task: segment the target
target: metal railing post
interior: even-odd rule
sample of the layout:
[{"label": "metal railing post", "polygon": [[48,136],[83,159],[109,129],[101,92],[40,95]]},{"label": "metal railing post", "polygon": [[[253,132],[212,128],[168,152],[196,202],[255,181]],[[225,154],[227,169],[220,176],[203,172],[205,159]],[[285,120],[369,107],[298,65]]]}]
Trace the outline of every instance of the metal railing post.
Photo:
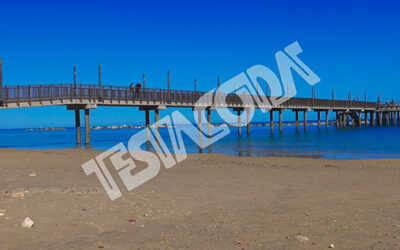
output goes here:
[{"label": "metal railing post", "polygon": [[41,88],[42,90],[42,85],[39,85],[39,91],[38,95],[39,93],[39,99],[41,105],[42,103],[42,93]]},{"label": "metal railing post", "polygon": [[31,87],[29,84],[28,89],[28,100],[30,106],[31,104]]},{"label": "metal railing post", "polygon": [[20,87],[21,86],[17,85],[17,103],[19,107],[20,101]]}]

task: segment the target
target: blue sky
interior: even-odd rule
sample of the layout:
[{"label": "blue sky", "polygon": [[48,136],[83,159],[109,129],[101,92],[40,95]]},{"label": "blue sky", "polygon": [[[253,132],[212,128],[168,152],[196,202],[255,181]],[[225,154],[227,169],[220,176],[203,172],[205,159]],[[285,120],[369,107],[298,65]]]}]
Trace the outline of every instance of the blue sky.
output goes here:
[{"label": "blue sky", "polygon": [[[274,54],[296,40],[304,50],[299,56],[322,80],[315,87],[317,97],[330,98],[333,87],[337,98],[346,98],[350,90],[354,96],[367,94],[369,100],[376,101],[378,91],[384,97],[400,100],[399,53],[400,36],[399,25],[399,4],[394,1],[190,1],[177,2],[157,1],[19,1],[3,1],[0,10],[0,56],[3,60],[4,84],[72,83],[72,67],[77,65],[78,83],[97,83],[97,63],[101,61],[103,70],[103,84],[127,86],[132,82],[140,82],[142,73],[146,73],[146,86],[154,88],[166,88],[166,71],[171,70],[171,87],[175,89],[193,89],[193,78],[198,78],[198,89],[205,91],[215,87],[217,74],[225,81],[255,64],[265,65],[278,74]],[[74,114],[63,107],[0,110],[0,128],[49,127],[65,127],[74,125]],[[92,112],[92,125],[129,124],[144,124],[144,113],[135,108],[100,108]],[[311,87],[297,76],[295,81],[299,97],[311,97]],[[253,121],[268,121],[268,115],[257,113]],[[293,119],[293,113],[285,111],[284,118]],[[192,110],[181,109],[189,118]],[[162,111],[160,115],[166,115],[170,111]]]}]

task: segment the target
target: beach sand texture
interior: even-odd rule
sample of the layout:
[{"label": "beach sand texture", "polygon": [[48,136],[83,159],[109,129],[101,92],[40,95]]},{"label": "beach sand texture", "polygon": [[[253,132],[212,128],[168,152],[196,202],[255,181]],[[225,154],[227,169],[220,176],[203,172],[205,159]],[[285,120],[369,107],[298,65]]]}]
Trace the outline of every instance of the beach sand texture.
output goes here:
[{"label": "beach sand texture", "polygon": [[[95,175],[86,176],[82,171],[81,164],[97,155],[99,151],[85,150],[48,150],[36,151],[0,149],[0,209],[4,215],[0,217],[0,249],[99,249],[184,249],[327,249],[332,244],[338,249],[400,249],[400,160],[379,160],[335,161],[318,159],[265,157],[255,158],[208,154],[189,155],[188,159],[170,169],[162,168],[158,176],[133,191],[128,192],[117,175],[113,175],[123,194],[121,198],[111,202]],[[34,228],[21,228],[21,223],[27,216],[34,221]],[[301,242],[295,238],[300,235],[306,237],[308,241]],[[13,194],[23,192],[24,198],[14,198]]]}]

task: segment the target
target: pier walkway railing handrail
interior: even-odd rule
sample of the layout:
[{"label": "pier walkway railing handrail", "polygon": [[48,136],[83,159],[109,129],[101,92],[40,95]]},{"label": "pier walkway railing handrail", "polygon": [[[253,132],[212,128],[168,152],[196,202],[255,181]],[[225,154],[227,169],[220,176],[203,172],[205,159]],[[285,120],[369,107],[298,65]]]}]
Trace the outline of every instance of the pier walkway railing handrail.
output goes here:
[{"label": "pier walkway railing handrail", "polygon": [[[119,86],[102,85],[102,86],[91,84],[45,84],[43,85],[5,85],[2,90],[1,94],[3,105],[7,106],[8,103],[30,102],[39,101],[48,101],[72,99],[88,100],[100,104],[106,100],[130,101],[155,102],[167,105],[173,102],[177,102],[184,103],[189,106],[194,104],[207,92],[180,90],[157,89],[147,88],[135,88]],[[359,101],[305,98],[292,97],[278,106],[279,108],[292,107],[299,107],[316,108],[325,107],[329,108],[366,109],[377,109],[377,103],[373,102]],[[223,94],[226,104],[231,105],[241,105],[243,100],[236,94]],[[214,106],[216,98],[211,98],[210,106]]]}]

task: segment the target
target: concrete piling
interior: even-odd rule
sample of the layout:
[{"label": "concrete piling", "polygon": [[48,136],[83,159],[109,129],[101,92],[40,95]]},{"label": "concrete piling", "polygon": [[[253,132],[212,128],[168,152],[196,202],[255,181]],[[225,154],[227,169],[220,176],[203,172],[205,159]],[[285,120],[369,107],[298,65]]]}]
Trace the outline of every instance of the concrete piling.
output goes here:
[{"label": "concrete piling", "polygon": [[250,112],[252,112],[252,110],[248,109],[246,110],[247,118],[247,135],[250,135],[250,126],[251,122],[250,117]]},{"label": "concrete piling", "polygon": [[273,132],[274,131],[274,127],[273,114],[273,110],[271,110],[270,113],[270,131]]},{"label": "concrete piling", "polygon": [[154,112],[155,110],[155,126],[156,140],[159,141],[160,141],[159,125],[159,109],[155,109]]},{"label": "concrete piling", "polygon": [[238,119],[238,133],[240,137],[241,133],[241,110],[239,110],[237,111],[238,117],[237,115]]},{"label": "concrete piling", "polygon": [[209,109],[207,109],[207,114],[208,130],[208,136],[211,137],[212,133],[212,126],[211,122],[212,124],[211,115],[211,110]]},{"label": "concrete piling", "polygon": [[77,109],[75,111],[75,120],[76,136],[76,144],[80,145],[81,143],[81,130],[80,115],[80,111],[81,110]]},{"label": "concrete piling", "polygon": [[146,134],[146,140],[148,141],[150,138],[150,110],[146,109],[145,112],[145,118]]},{"label": "concrete piling", "polygon": [[304,131],[307,131],[307,110],[304,110]]},{"label": "concrete piling", "polygon": [[325,125],[327,130],[329,127],[329,110],[327,110],[325,112],[326,122]]},{"label": "concrete piling", "polygon": [[85,142],[86,146],[89,146],[90,144],[90,111],[89,109],[85,109],[84,111],[85,115]]}]

